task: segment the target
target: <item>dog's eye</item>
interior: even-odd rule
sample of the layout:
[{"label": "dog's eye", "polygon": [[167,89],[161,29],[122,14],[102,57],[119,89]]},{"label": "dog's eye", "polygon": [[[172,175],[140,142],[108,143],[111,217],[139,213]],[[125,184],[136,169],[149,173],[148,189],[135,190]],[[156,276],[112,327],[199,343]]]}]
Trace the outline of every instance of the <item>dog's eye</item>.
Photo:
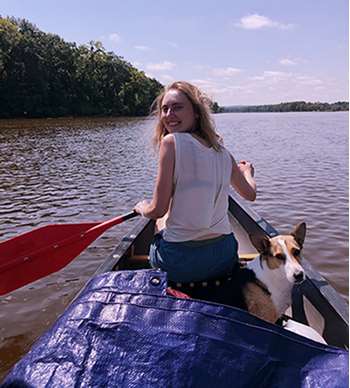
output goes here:
[{"label": "dog's eye", "polygon": [[285,259],[285,255],[283,254],[276,254],[275,257],[280,260],[284,261]]},{"label": "dog's eye", "polygon": [[301,251],[297,249],[296,248],[293,252],[294,256],[300,256]]}]

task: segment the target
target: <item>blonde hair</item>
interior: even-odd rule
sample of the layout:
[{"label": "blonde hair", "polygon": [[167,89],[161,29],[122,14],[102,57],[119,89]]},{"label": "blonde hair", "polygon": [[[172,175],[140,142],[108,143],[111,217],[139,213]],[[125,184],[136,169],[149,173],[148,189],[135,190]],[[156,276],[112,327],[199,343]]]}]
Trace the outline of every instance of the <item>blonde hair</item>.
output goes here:
[{"label": "blonde hair", "polygon": [[185,94],[188,99],[191,103],[196,117],[196,125],[193,131],[196,134],[201,138],[209,145],[213,147],[216,151],[220,151],[222,146],[222,139],[216,131],[214,122],[210,115],[210,108],[211,100],[195,86],[185,81],[176,81],[166,87],[153,103],[151,107],[151,114],[155,115],[158,119],[155,129],[153,140],[154,145],[158,147],[162,139],[168,132],[161,122],[161,110],[163,98],[168,91],[173,90],[178,90]]}]

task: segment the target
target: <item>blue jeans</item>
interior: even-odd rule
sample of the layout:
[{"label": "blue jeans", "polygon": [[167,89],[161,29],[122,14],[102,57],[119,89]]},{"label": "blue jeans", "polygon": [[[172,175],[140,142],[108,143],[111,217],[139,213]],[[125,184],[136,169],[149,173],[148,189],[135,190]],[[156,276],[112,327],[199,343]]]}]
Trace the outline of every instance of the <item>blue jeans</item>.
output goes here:
[{"label": "blue jeans", "polygon": [[180,282],[195,282],[223,276],[231,272],[233,268],[238,262],[238,243],[233,234],[226,235],[213,239],[200,241],[170,242],[163,239],[162,233],[158,233],[151,244],[149,256],[150,263],[153,268],[159,268],[167,272],[169,280]]}]

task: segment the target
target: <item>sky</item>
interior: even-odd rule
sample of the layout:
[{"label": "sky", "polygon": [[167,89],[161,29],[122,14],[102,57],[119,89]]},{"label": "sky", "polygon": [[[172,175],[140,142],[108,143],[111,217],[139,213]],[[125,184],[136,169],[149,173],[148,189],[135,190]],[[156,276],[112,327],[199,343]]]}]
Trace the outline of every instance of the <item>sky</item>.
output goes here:
[{"label": "sky", "polygon": [[349,32],[348,25],[349,13],[347,0],[178,0],[170,1],[142,0],[0,0],[0,15],[27,19],[43,31],[57,34],[67,41],[85,44],[92,40],[102,42],[105,49],[113,52],[165,85],[177,80],[184,80],[194,83],[221,105],[244,105],[269,104],[292,101],[328,102],[349,101]]}]

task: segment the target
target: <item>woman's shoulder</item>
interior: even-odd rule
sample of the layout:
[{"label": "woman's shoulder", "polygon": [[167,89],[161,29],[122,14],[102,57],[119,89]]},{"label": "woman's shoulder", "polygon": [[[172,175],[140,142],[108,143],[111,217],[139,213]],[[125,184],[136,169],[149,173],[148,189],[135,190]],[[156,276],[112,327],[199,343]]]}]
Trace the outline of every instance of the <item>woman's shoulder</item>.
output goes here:
[{"label": "woman's shoulder", "polygon": [[173,143],[175,141],[175,137],[174,135],[176,134],[169,133],[167,134],[162,138],[161,143]]},{"label": "woman's shoulder", "polygon": [[232,153],[227,149],[228,148],[223,147],[223,152],[225,152],[225,153],[229,159],[233,162],[235,160]]},{"label": "woman's shoulder", "polygon": [[174,148],[175,146],[175,138],[174,134],[166,134],[162,139],[160,143],[160,147],[170,148]]},{"label": "woman's shoulder", "polygon": [[220,150],[223,154],[226,160],[230,162],[228,163],[232,163],[234,162],[234,158],[231,152],[222,144],[221,145]]},{"label": "woman's shoulder", "polygon": [[188,133],[184,132],[177,132],[173,133],[169,133],[164,136],[161,142],[163,142],[166,144],[171,144],[175,146],[175,144],[181,143],[185,143],[189,141],[191,141],[192,136]]}]

